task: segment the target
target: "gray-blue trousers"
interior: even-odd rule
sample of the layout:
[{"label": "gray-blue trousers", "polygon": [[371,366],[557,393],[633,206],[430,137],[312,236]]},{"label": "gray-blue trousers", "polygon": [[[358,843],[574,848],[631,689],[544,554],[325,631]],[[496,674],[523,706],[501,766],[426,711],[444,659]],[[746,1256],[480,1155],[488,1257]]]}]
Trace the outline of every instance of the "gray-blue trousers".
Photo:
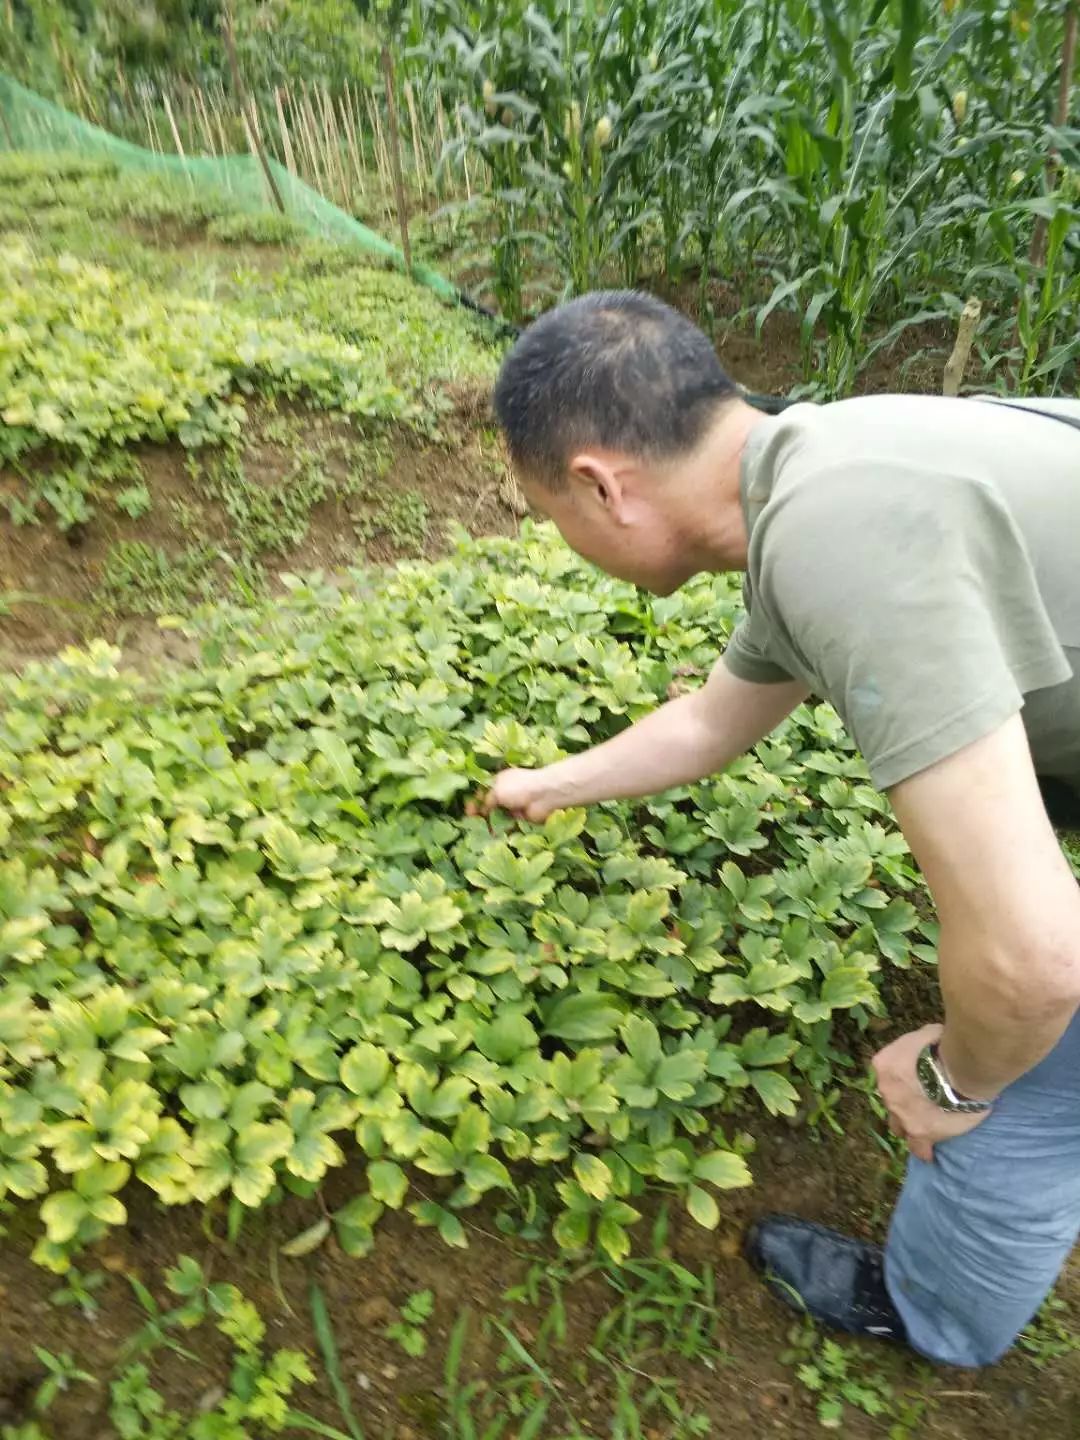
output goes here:
[{"label": "gray-blue trousers", "polygon": [[912,1158],[886,1247],[886,1279],[891,1296],[906,1324],[911,1346],[934,1361],[961,1366],[978,1366],[996,1362],[1032,1318],[1060,1272],[1080,1232],[1080,1015],[1076,1017],[1052,1054],[1004,1092],[988,1119],[970,1133],[937,1146],[932,1165]]}]

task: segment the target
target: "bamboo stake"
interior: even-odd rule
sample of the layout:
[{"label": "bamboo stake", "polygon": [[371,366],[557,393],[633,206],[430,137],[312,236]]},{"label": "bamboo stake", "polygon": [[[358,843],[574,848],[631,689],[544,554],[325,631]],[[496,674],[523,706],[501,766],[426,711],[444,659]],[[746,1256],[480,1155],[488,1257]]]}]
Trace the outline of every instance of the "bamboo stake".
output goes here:
[{"label": "bamboo stake", "polygon": [[307,176],[307,182],[315,189],[322,188],[317,155],[304,110],[298,98],[294,95],[290,98],[295,121],[295,129],[297,129],[303,143]]},{"label": "bamboo stake", "polygon": [[386,89],[392,168],[400,234],[407,272],[412,273],[411,248],[408,229],[408,214],[401,167],[400,142],[396,101],[393,58],[388,44],[383,44],[381,55],[381,62]]},{"label": "bamboo stake", "polygon": [[147,126],[151,149],[157,153],[164,154],[164,150],[153,114],[152,108],[145,93],[142,98],[147,122]]},{"label": "bamboo stake", "polygon": [[459,107],[456,114],[458,134],[461,144],[461,151],[463,171],[466,190],[467,201],[471,204],[472,194],[468,166],[468,147],[465,139],[460,109]]},{"label": "bamboo stake", "polygon": [[348,92],[348,85],[346,81],[345,98],[343,105],[344,125],[350,155],[356,180],[362,197],[366,194],[365,172],[361,156],[361,148],[358,142],[354,128],[351,102]]},{"label": "bamboo stake", "polygon": [[419,130],[413,92],[410,81],[406,78],[403,88],[410,120],[410,127],[414,164],[419,192],[422,198],[428,187],[426,181],[426,165],[422,161],[422,146],[419,136]]},{"label": "bamboo stake", "polygon": [[368,110],[373,136],[375,160],[381,188],[385,194],[391,187],[391,180],[389,172],[389,158],[387,152],[377,105],[371,92],[365,92],[365,99]]},{"label": "bamboo stake", "polygon": [[943,396],[956,397],[959,392],[981,316],[981,301],[973,295],[965,304],[960,317],[955,345],[944,369]]},{"label": "bamboo stake", "polygon": [[[228,60],[249,143],[261,166],[270,192],[278,210],[284,214],[285,207],[264,150],[253,132],[245,111],[244,101],[245,93],[236,53],[231,10],[227,3],[222,10],[222,26]],[[254,115],[254,105],[250,107]],[[257,126],[257,114],[254,120]]]},{"label": "bamboo stake", "polygon": [[194,89],[195,107],[198,115],[207,153],[211,155],[216,155],[216,145],[214,140],[213,131],[201,88],[197,86]]},{"label": "bamboo stake", "polygon": [[339,194],[342,205],[348,202],[348,187],[341,158],[340,141],[337,129],[337,118],[327,88],[323,85],[319,91],[324,133],[327,145],[327,149],[339,182]]},{"label": "bamboo stake", "polygon": [[286,167],[294,177],[297,173],[296,165],[288,129],[285,118],[279,87],[274,87],[274,98],[279,130],[281,136]]},{"label": "bamboo stake", "polygon": [[189,151],[197,150],[197,142],[192,112],[192,103],[189,88],[184,81],[179,80],[179,96],[183,109],[183,116]]},{"label": "bamboo stake", "polygon": [[314,108],[305,86],[303,90],[302,102],[305,125],[307,129],[312,152],[316,164],[317,188],[324,194],[329,194],[331,187],[331,177],[324,151],[319,142],[319,129]]},{"label": "bamboo stake", "polygon": [[[435,105],[436,125],[439,143],[439,163],[441,164],[445,154],[447,141],[445,123],[445,119],[440,90],[436,87],[435,94]],[[441,180],[437,187],[441,193],[442,187]]]},{"label": "bamboo stake", "polygon": [[151,150],[155,150],[150,113],[148,102],[144,93],[140,97],[142,102],[149,146]]},{"label": "bamboo stake", "polygon": [[221,116],[222,112],[222,107],[216,102],[211,100],[215,125],[220,139],[221,147],[221,153],[223,157],[230,153],[230,146]]},{"label": "bamboo stake", "polygon": [[363,128],[360,117],[360,109],[359,102],[354,95],[350,83],[346,80],[345,87],[345,92],[348,103],[350,126],[363,178],[362,189],[366,189],[366,183],[368,175],[364,142]]},{"label": "bamboo stake", "polygon": [[163,104],[170,127],[176,149],[182,160],[186,160],[186,155],[170,101],[166,91],[162,88],[161,95]]},{"label": "bamboo stake", "polygon": [[285,95],[287,115],[291,122],[293,136],[295,140],[301,179],[318,189],[313,160],[310,151],[309,140],[298,100],[290,89]]},{"label": "bamboo stake", "polygon": [[89,93],[84,86],[72,61],[70,67],[70,79],[79,97],[85,113],[96,123],[100,123],[100,116]]},{"label": "bamboo stake", "polygon": [[331,143],[323,109],[321,92],[318,86],[313,84],[309,99],[312,123],[326,179],[326,183],[324,192],[327,198],[334,199],[335,178]]}]

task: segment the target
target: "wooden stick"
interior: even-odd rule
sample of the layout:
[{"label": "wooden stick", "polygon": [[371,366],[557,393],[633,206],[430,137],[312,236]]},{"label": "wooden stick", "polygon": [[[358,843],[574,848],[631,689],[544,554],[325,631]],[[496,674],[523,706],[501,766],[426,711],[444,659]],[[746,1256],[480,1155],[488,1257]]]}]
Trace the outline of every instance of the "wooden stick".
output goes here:
[{"label": "wooden stick", "polygon": [[[389,158],[383,133],[378,107],[372,95],[369,91],[366,97],[374,138],[376,163],[381,187],[384,195],[392,189]],[[392,213],[386,204],[387,214]]]},{"label": "wooden stick", "polygon": [[308,141],[299,104],[292,90],[288,90],[285,95],[287,116],[291,122],[292,131],[295,141],[301,178],[307,183],[317,184],[314,178],[313,162],[309,152]]},{"label": "wooden stick", "polygon": [[359,102],[354,95],[350,83],[345,81],[345,92],[348,102],[350,126],[356,145],[356,150],[363,175],[364,183],[361,188],[366,190],[366,181],[368,175],[362,123],[360,117],[360,109]]},{"label": "wooden stick", "polygon": [[91,96],[84,86],[72,61],[71,68],[71,78],[81,99],[86,111],[94,122],[100,124],[100,116]]},{"label": "wooden stick", "polygon": [[319,130],[312,102],[304,85],[302,101],[304,121],[316,167],[317,187],[322,194],[329,194],[331,187],[331,178],[325,153],[319,141]]},{"label": "wooden stick", "polygon": [[326,194],[328,198],[333,199],[336,186],[335,169],[333,159],[331,137],[327,122],[321,87],[313,82],[312,96],[311,101],[313,122],[327,178]]},{"label": "wooden stick", "polygon": [[412,274],[411,248],[408,229],[408,214],[401,167],[400,142],[396,102],[393,58],[388,44],[384,43],[381,52],[381,63],[386,89],[390,138],[390,152],[399,225],[403,252],[407,273]]},{"label": "wooden stick", "polygon": [[382,181],[384,208],[388,219],[393,220],[395,213],[393,170],[390,155],[388,133],[388,120],[385,126],[377,100],[373,95],[372,102],[376,122]]},{"label": "wooden stick", "polygon": [[366,194],[365,174],[353,125],[352,114],[346,91],[346,97],[342,102],[343,121],[349,153],[352,162],[352,166],[361,197]]},{"label": "wooden stick", "polygon": [[[261,166],[267,185],[278,210],[284,214],[285,206],[264,150],[252,129],[245,111],[245,92],[237,59],[230,5],[226,3],[222,11],[222,27],[227,55],[234,85],[249,143]],[[253,102],[250,107],[257,127],[258,122]]]},{"label": "wooden stick", "polygon": [[195,141],[190,94],[187,86],[182,79],[178,81],[179,87],[179,98],[183,108],[183,115],[185,131],[187,138],[189,150],[195,150],[197,146]]},{"label": "wooden stick", "polygon": [[166,91],[162,89],[161,93],[164,107],[171,131],[176,149],[180,157],[186,160],[186,156],[170,101]]},{"label": "wooden stick", "polygon": [[422,145],[419,138],[419,128],[411,83],[406,79],[403,86],[409,116],[414,165],[419,191],[422,197],[427,190],[426,177],[426,166],[422,161]]},{"label": "wooden stick", "polygon": [[274,91],[274,98],[279,130],[281,137],[286,167],[294,177],[297,173],[296,165],[281,98],[280,88],[275,86]]},{"label": "wooden stick", "polygon": [[349,189],[341,156],[341,144],[337,126],[337,115],[327,88],[324,84],[320,91],[320,96],[324,131],[339,184],[339,195],[342,204],[348,204]]},{"label": "wooden stick", "polygon": [[[1077,47],[1078,23],[1078,0],[1069,0],[1065,12],[1063,41],[1058,90],[1053,119],[1056,128],[1063,128],[1068,122],[1071,87]],[[1029,257],[1030,264],[1037,269],[1045,265],[1049,223],[1045,216],[1037,216],[1033,231]],[[1058,147],[1051,147],[1047,158],[1045,170],[1047,190],[1051,192],[1056,189],[1061,162]]]},{"label": "wooden stick", "polygon": [[472,196],[468,166],[468,147],[465,140],[460,108],[458,108],[456,115],[459,139],[461,140],[461,151],[463,171],[466,190],[467,201],[471,204]]},{"label": "wooden stick", "polygon": [[217,152],[211,123],[201,88],[196,86],[194,90],[196,109],[200,119],[200,127],[203,133],[207,151],[211,155],[215,155]]},{"label": "wooden stick", "polygon": [[291,94],[290,100],[294,121],[294,130],[298,132],[303,144],[307,181],[316,191],[322,188],[317,156],[304,110],[296,94]]},{"label": "wooden stick", "polygon": [[164,155],[164,151],[150,104],[145,92],[142,97],[146,118],[151,150]]},{"label": "wooden stick", "polygon": [[215,103],[213,107],[213,113],[216,126],[220,139],[222,156],[227,156],[230,152],[230,147],[223,122],[221,117],[222,113],[222,108]]},{"label": "wooden stick", "polygon": [[981,316],[981,301],[972,295],[964,306],[959,320],[957,335],[953,350],[944,368],[943,395],[953,397],[958,396]]},{"label": "wooden stick", "polygon": [[[439,144],[439,163],[441,163],[446,150],[447,137],[446,136],[445,119],[440,90],[436,87],[435,96],[435,108],[436,122]],[[441,181],[438,188],[442,191]]]}]

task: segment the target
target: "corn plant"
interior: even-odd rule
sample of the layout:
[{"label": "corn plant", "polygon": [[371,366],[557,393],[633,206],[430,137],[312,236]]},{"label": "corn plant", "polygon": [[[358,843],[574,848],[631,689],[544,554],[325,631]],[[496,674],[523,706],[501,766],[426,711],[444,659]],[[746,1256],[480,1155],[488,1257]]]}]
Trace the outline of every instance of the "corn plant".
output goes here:
[{"label": "corn plant", "polygon": [[[600,6],[545,0],[495,10],[489,0],[414,0],[424,38],[412,53],[469,117],[452,154],[473,156],[489,173],[497,292],[516,319],[543,291],[558,296],[613,282],[634,285],[658,276],[674,287],[696,274],[700,310],[708,318],[712,280],[731,281],[762,324],[779,307],[800,314],[805,381],[826,395],[850,392],[872,354],[869,326],[891,342],[910,324],[956,314],[973,279],[991,285],[983,336],[1016,384],[1038,386],[1073,364],[1076,300],[1067,278],[1076,240],[1067,176],[1078,160],[1077,132],[1049,114],[1049,94],[1061,61],[1064,4],[1036,8],[1029,0],[952,0],[938,9],[920,0],[773,0],[752,8],[727,0],[644,0]],[[1045,253],[1031,253],[1032,230],[1040,216],[1047,227]]]}]

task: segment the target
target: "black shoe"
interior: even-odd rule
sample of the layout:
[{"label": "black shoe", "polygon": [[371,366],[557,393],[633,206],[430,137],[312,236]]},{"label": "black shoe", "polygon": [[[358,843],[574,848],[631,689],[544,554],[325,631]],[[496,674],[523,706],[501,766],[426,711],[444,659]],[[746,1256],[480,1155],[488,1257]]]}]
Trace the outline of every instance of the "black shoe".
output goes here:
[{"label": "black shoe", "polygon": [[756,1221],[746,1236],[745,1252],[749,1262],[761,1273],[770,1291],[792,1308],[828,1326],[851,1333],[904,1342],[906,1330],[885,1286],[882,1247],[850,1238],[819,1225],[795,1217],[775,1215]]}]

